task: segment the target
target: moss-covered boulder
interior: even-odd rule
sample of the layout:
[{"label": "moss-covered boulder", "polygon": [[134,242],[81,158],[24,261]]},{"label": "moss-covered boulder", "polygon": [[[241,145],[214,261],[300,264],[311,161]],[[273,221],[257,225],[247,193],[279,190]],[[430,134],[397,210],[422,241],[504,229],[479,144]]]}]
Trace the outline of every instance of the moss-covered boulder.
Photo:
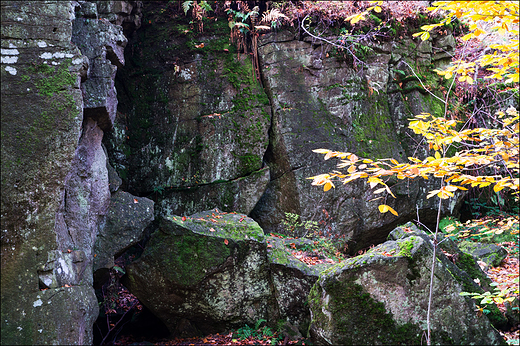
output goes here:
[{"label": "moss-covered boulder", "polygon": [[[464,292],[479,293],[483,293],[486,291],[492,291],[495,289],[491,285],[492,281],[488,276],[481,268],[474,257],[460,250],[456,243],[448,237],[438,233],[439,248],[437,254],[437,258],[453,277],[462,287]],[[420,237],[428,243],[433,242],[433,237],[425,232],[417,228],[411,221],[406,224],[395,228],[388,236],[388,240],[398,240],[408,237],[412,235]],[[503,329],[508,327],[508,321],[504,315],[495,304],[488,304],[487,308],[490,312],[486,315],[492,324],[497,328]]]},{"label": "moss-covered boulder", "polygon": [[[294,329],[299,330],[299,335],[307,336],[310,319],[310,312],[307,298],[313,285],[317,280],[322,271],[332,266],[334,264],[323,261],[314,265],[308,265],[295,256],[292,252],[300,252],[299,256],[303,256],[301,249],[310,249],[315,247],[312,240],[308,239],[281,238],[274,236],[267,236],[267,244],[268,258],[270,266],[271,276],[274,288],[274,293],[279,311],[279,318],[288,322]],[[287,329],[287,334],[293,337],[296,335],[290,335],[291,329]]]},{"label": "moss-covered boulder", "polygon": [[265,238],[261,229],[255,221],[242,214],[220,212],[219,210],[210,210],[187,217],[172,217],[163,220],[158,230],[153,234],[140,259],[127,267],[127,276],[124,283],[156,316],[160,318],[174,335],[188,335],[219,332],[234,327],[241,327],[246,323],[253,326],[259,319],[269,320],[273,314],[271,310],[273,293],[270,283]]},{"label": "moss-covered boulder", "polygon": [[[322,273],[319,279],[312,289],[309,299],[312,317],[310,332],[315,341],[322,344],[365,344],[369,345],[386,344],[419,344],[427,327],[427,314],[431,264],[433,252],[432,242],[410,232],[410,234],[397,240],[390,240],[371,249],[364,254],[347,260]],[[430,317],[432,344],[504,344],[503,339],[487,319],[476,316],[474,301],[458,294],[464,290],[442,261],[436,259],[435,275],[433,281],[433,298]]]},{"label": "moss-covered boulder", "polygon": [[491,244],[468,241],[464,241],[458,244],[459,247],[464,253],[472,255],[475,258],[484,262],[489,266],[499,266],[502,261],[507,257],[507,250],[504,248],[495,244]]}]

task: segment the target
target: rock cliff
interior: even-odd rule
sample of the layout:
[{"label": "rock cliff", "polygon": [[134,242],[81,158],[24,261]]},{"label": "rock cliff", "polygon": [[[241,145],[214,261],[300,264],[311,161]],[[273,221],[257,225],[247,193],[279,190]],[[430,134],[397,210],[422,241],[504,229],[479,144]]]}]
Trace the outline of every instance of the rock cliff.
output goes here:
[{"label": "rock cliff", "polygon": [[[105,225],[111,199],[107,160],[102,141],[104,132],[111,129],[117,107],[117,101],[114,78],[117,67],[124,64],[123,50],[127,42],[120,25],[125,21],[135,28],[139,18],[134,12],[139,8],[136,3],[117,1],[110,2],[60,1],[41,2],[25,1],[2,2],[2,69],[2,111],[1,115],[2,133],[2,204],[1,208],[2,240],[2,344],[89,344],[93,342],[92,326],[98,314],[98,304],[93,287],[93,269],[96,236],[110,233],[110,224]],[[112,256],[132,244],[128,242],[104,252]],[[147,221],[153,220],[153,202],[149,201],[150,216]],[[134,233],[142,232],[145,225],[139,225]],[[127,204],[119,207],[120,211],[128,209]]]},{"label": "rock cliff", "polygon": [[[433,90],[442,82],[427,71],[445,62],[454,46],[453,36],[445,35],[420,44],[410,38],[367,44],[368,53],[359,66],[299,30],[278,30],[258,38],[258,68],[251,55],[230,44],[228,18],[216,16],[198,33],[186,17],[172,17],[167,2],[113,1],[2,1],[1,101],[1,203],[2,344],[92,344],[92,326],[99,313],[93,286],[95,277],[101,278],[114,264],[114,258],[145,237],[147,226],[153,235],[142,259],[130,266],[129,276],[141,283],[127,282],[137,295],[144,296],[157,287],[144,287],[149,273],[164,274],[159,267],[146,267],[150,252],[160,252],[162,260],[185,266],[179,231],[182,227],[172,218],[218,208],[225,213],[237,212],[251,217],[258,240],[239,239],[228,247],[241,255],[218,257],[216,275],[227,275],[229,294],[242,287],[237,278],[247,276],[252,255],[261,259],[251,282],[260,288],[238,302],[230,316],[220,316],[219,307],[194,284],[211,285],[212,277],[203,275],[188,285],[174,280],[181,291],[202,301],[198,308],[185,308],[205,321],[195,326],[204,332],[280,314],[303,329],[311,319],[301,301],[320,274],[282,263],[267,250],[263,233],[286,232],[280,224],[286,212],[301,215],[304,220],[325,221],[327,234],[346,238],[351,252],[384,241],[393,227],[416,216],[416,205],[424,223],[431,221],[433,206],[423,201],[428,185],[415,182],[395,187],[399,197],[391,205],[399,205],[400,217],[379,214],[370,189],[362,184],[347,185],[326,193],[310,185],[308,177],[334,168],[311,151],[317,148],[356,152],[359,156],[405,158],[415,151],[413,137],[406,128],[407,118],[422,112],[441,113],[440,105],[416,79],[410,68],[421,72]],[[183,312],[173,296],[169,312],[160,311],[173,331]],[[209,236],[197,232],[183,237],[207,241]],[[170,242],[177,252],[163,252],[162,243]],[[457,201],[445,207],[444,213],[457,212]],[[218,240],[218,251],[229,249]],[[158,303],[150,299],[147,303],[158,310]],[[159,231],[159,223],[174,233]]]}]

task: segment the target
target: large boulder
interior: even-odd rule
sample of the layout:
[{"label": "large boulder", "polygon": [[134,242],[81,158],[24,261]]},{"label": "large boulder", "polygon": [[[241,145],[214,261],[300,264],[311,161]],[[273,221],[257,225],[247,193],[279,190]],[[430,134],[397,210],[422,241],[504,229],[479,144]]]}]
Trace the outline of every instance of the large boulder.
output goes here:
[{"label": "large boulder", "polygon": [[487,266],[499,266],[502,261],[506,258],[508,253],[506,249],[502,247],[495,244],[491,244],[476,242],[468,241],[464,241],[459,244],[459,247],[464,253],[469,254],[475,258],[482,261],[486,263]]},{"label": "large boulder", "polygon": [[273,315],[272,288],[270,284],[265,238],[261,229],[257,223],[243,214],[221,212],[216,209],[195,214],[189,217],[171,217],[163,220],[158,230],[153,234],[142,255],[137,261],[126,267],[127,276],[124,281],[125,286],[167,326],[173,335],[188,335],[220,332],[233,327],[237,328],[246,324],[253,325],[260,319],[269,319]]},{"label": "large boulder", "polygon": [[307,298],[313,285],[317,280],[322,271],[332,266],[334,262],[331,260],[327,261],[319,260],[319,263],[310,266],[301,260],[301,256],[305,256],[304,250],[315,247],[312,240],[303,238],[299,239],[289,238],[283,238],[270,235],[271,236],[267,236],[268,256],[275,297],[279,311],[279,318],[288,322],[288,324],[298,331],[298,335],[305,335],[306,336],[310,322],[310,313]]},{"label": "large boulder", "polygon": [[[415,217],[418,205],[421,221],[428,224],[435,220],[435,205],[425,198],[425,192],[435,187],[435,183],[412,181],[392,187],[398,198],[387,201],[399,211],[399,216],[379,214],[372,190],[362,182],[353,182],[324,193],[322,189],[311,185],[307,178],[336,169],[334,160],[324,161],[322,155],[312,153],[313,149],[322,148],[355,153],[359,156],[373,159],[388,157],[406,161],[408,156],[413,156],[416,146],[411,138],[415,136],[407,127],[409,116],[426,112],[441,116],[443,109],[442,103],[424,89],[414,76],[409,66],[416,72],[421,66],[417,62],[420,56],[425,59],[431,55],[432,47],[417,46],[417,41],[404,38],[401,42],[365,43],[370,52],[357,67],[351,61],[353,57],[329,51],[323,42],[306,37],[302,40],[291,32],[282,30],[264,35],[258,43],[259,58],[265,87],[270,97],[273,111],[269,146],[265,159],[271,171],[271,182],[251,215],[267,231],[283,232],[280,222],[286,212],[297,214],[306,220],[325,221],[321,211],[325,209],[332,220],[330,233],[347,236],[351,239],[348,249],[353,253],[374,243],[382,242],[394,227]],[[433,86],[439,83],[439,77],[424,71],[422,76]],[[456,201],[443,207],[443,213],[456,212]],[[448,47],[447,42],[440,42],[443,46]]]},{"label": "large boulder", "polygon": [[[417,230],[407,228],[408,235],[397,240],[390,240],[371,249],[364,254],[347,260],[324,272],[314,286],[309,297],[312,319],[310,332],[316,342],[324,344],[393,344],[404,343],[419,344],[427,327],[427,315],[430,280],[430,270],[433,253],[432,241],[426,235],[421,236]],[[503,344],[503,339],[486,318],[477,317],[473,300],[458,295],[465,290],[446,266],[447,259],[437,257],[433,284],[433,296],[430,319],[432,344]]]}]

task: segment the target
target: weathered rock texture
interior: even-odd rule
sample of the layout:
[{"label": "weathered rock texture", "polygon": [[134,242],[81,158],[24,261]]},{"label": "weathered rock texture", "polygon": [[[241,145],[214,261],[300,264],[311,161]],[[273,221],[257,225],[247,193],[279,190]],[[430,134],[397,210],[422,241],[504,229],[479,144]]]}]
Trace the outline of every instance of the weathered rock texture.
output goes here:
[{"label": "weathered rock texture", "polygon": [[[57,211],[62,203],[68,174],[72,167],[81,133],[83,99],[80,90],[80,72],[84,67],[82,54],[71,42],[74,9],[69,1],[47,2],[18,1],[14,2],[2,2],[2,64],[0,70],[2,81],[2,109],[1,113],[2,149],[1,175],[2,181],[1,227],[2,231],[2,288],[1,327],[2,343],[9,344],[87,344],[92,342],[92,324],[97,314],[97,302],[89,281],[93,274],[84,268],[89,267],[89,250],[81,240],[74,249],[72,242],[62,242]],[[48,284],[51,288],[46,291],[39,291]],[[88,209],[88,200],[84,204]]]},{"label": "weathered rock texture", "polygon": [[[336,162],[324,161],[322,155],[312,153],[312,149],[323,148],[356,153],[359,157],[374,158],[392,157],[401,160],[413,155],[415,148],[407,127],[409,117],[424,112],[440,115],[443,111],[441,104],[424,90],[412,73],[409,66],[425,74],[420,76],[433,86],[439,83],[439,78],[428,74],[425,67],[433,60],[431,42],[419,45],[410,39],[368,45],[370,50],[363,63],[356,68],[317,40],[313,41],[309,37],[299,41],[292,32],[282,31],[263,36],[259,43],[259,55],[265,87],[270,97],[273,113],[269,147],[265,159],[271,171],[271,181],[264,195],[251,214],[266,231],[281,231],[280,221],[286,212],[301,215],[304,220],[324,220],[326,216],[331,220],[329,233],[346,235],[352,239],[349,248],[354,254],[359,248],[383,241],[393,227],[416,216],[416,205],[420,208],[421,222],[431,223],[435,206],[427,203],[424,194],[428,186],[425,182],[412,181],[393,186],[398,198],[386,201],[399,210],[400,216],[396,217],[388,213],[383,216],[377,210],[378,201],[371,201],[375,198],[370,188],[362,183],[350,183],[325,193],[321,188],[311,186],[306,178],[333,170]],[[456,201],[445,208],[445,212],[453,211]],[[424,44],[429,44],[429,50],[424,49]]]},{"label": "weathered rock texture", "polygon": [[[98,315],[98,304],[92,287],[93,275],[94,242],[99,231],[103,228],[111,197],[105,152],[101,143],[103,131],[111,129],[117,103],[113,80],[117,66],[124,64],[123,49],[126,43],[121,27],[98,16],[96,2],[49,1],[45,2],[23,1],[2,2],[2,63],[1,67],[2,89],[2,161],[1,165],[2,185],[1,225],[2,233],[2,323],[2,344],[92,344],[92,324]],[[121,9],[112,20],[122,19],[125,12],[135,25],[135,16],[131,16],[132,6],[129,2],[117,1],[102,5]]]},{"label": "weathered rock texture", "polygon": [[310,313],[307,298],[313,285],[317,280],[322,271],[332,266],[332,263],[322,263],[311,266],[309,266],[293,256],[289,251],[293,249],[307,248],[313,248],[313,243],[310,239],[278,238],[269,235],[266,240],[269,245],[268,250],[268,258],[270,265],[271,278],[274,286],[274,293],[278,307],[280,317],[288,322],[299,330],[300,335],[307,335],[310,322]]},{"label": "weathered rock texture", "polygon": [[[311,151],[318,148],[355,152],[359,156],[375,158],[390,157],[403,160],[413,155],[416,147],[407,125],[411,116],[425,112],[440,115],[444,109],[443,105],[426,91],[413,74],[411,67],[431,90],[437,90],[443,78],[431,73],[431,64],[438,66],[447,62],[448,54],[454,47],[453,36],[440,36],[428,43],[406,38],[397,41],[369,44],[370,50],[356,68],[343,56],[309,37],[283,30],[263,35],[258,40],[259,71],[255,71],[249,54],[237,54],[235,46],[229,44],[228,19],[219,16],[205,24],[202,34],[190,27],[189,18],[182,16],[170,17],[168,5],[151,2],[143,4],[143,26],[131,36],[126,50],[127,64],[117,75],[119,107],[113,132],[105,140],[111,163],[121,176],[129,193],[156,199],[156,215],[187,215],[210,208],[246,213],[258,221],[265,231],[284,232],[280,225],[285,212],[301,215],[304,220],[322,221],[329,214],[329,233],[350,237],[349,249],[354,253],[361,248],[384,240],[392,228],[415,217],[418,205],[422,222],[427,224],[435,219],[434,205],[423,197],[436,184],[416,181],[402,182],[393,188],[399,198],[386,202],[399,209],[400,217],[379,214],[373,192],[361,182],[346,185],[325,193],[305,178],[334,169],[334,163]],[[445,213],[457,212],[457,199],[443,208]]]},{"label": "weathered rock texture", "polygon": [[472,255],[476,259],[480,260],[484,262],[489,266],[493,266],[494,267],[499,266],[502,261],[507,257],[507,250],[500,246],[494,244],[490,244],[468,241],[464,241],[459,244],[459,248],[465,253]]},{"label": "weathered rock texture", "polygon": [[[405,158],[414,150],[405,130],[409,116],[427,111],[440,115],[442,108],[413,77],[408,64],[417,71],[442,64],[454,42],[450,35],[419,44],[409,39],[372,45],[363,65],[357,68],[319,43],[284,30],[259,38],[260,69],[255,72],[250,54],[238,53],[230,43],[227,17],[206,22],[203,33],[194,33],[186,16],[172,20],[163,2],[113,1],[6,1],[2,1],[1,78],[2,97],[1,126],[2,343],[9,344],[92,344],[92,324],[99,310],[93,290],[93,271],[111,268],[114,257],[139,240],[153,218],[154,204],[147,196],[157,200],[155,215],[164,218],[161,229],[155,232],[141,260],[130,267],[128,285],[175,333],[214,332],[222,328],[255,323],[259,318],[284,319],[304,332],[310,319],[303,301],[323,268],[308,268],[284,254],[286,245],[275,241],[269,252],[262,232],[278,231],[285,211],[302,215],[304,220],[327,221],[329,233],[351,237],[351,251],[384,239],[393,226],[414,216],[418,204],[422,221],[428,223],[433,206],[422,203],[427,186],[416,183],[395,187],[401,217],[378,213],[371,191],[362,184],[347,185],[325,194],[304,178],[332,169],[310,150],[320,147],[355,152],[360,156]],[[233,229],[212,221],[172,219],[177,215],[186,215],[215,208],[239,214],[217,214],[235,225]],[[433,89],[440,80],[422,70],[422,76]],[[445,212],[456,211],[456,201],[445,207]],[[472,280],[462,275],[469,289]],[[237,236],[243,224],[247,233]],[[252,215],[262,228],[244,214]],[[199,228],[204,221],[213,227]]]},{"label": "weathered rock texture", "polygon": [[229,27],[226,19],[220,17],[206,24],[204,33],[197,36],[197,48],[187,18],[181,18],[174,22],[164,12],[165,4],[144,3],[146,18],[142,26],[131,39],[126,51],[128,64],[118,74],[120,108],[114,131],[105,142],[113,165],[125,182],[130,192],[143,196],[152,196],[158,200],[157,215],[190,214],[217,207],[222,210],[249,213],[256,204],[269,180],[269,170],[264,168],[262,160],[268,145],[268,129],[270,125],[270,113],[269,100],[254,75],[249,54],[238,54],[229,43]]},{"label": "weathered rock texture", "polygon": [[[398,239],[388,241],[368,251],[364,255],[349,259],[323,273],[313,288],[309,297],[309,301],[312,317],[310,333],[318,344],[391,344],[406,343],[419,344],[426,325],[430,275],[433,246],[427,235],[413,227],[408,227],[405,231],[399,230],[392,237]],[[445,257],[439,256],[436,262],[435,274],[433,284],[433,296],[431,321],[432,344],[503,344],[503,339],[486,318],[480,318],[474,313],[475,305],[472,300],[458,294],[465,290],[446,264],[450,263]]]},{"label": "weathered rock texture", "polygon": [[160,229],[153,234],[141,258],[127,268],[128,277],[125,284],[155,315],[161,319],[174,335],[186,335],[214,333],[233,327],[237,328],[246,324],[254,325],[259,319],[273,319],[272,288],[270,284],[265,238],[261,229],[255,221],[242,214],[230,213],[223,213],[217,210],[211,210],[193,215],[187,218],[169,218],[162,221]]},{"label": "weathered rock texture", "polygon": [[262,230],[255,221],[243,214],[221,212],[216,209],[195,214],[188,217],[172,217],[163,219],[159,229],[153,234],[140,259],[128,266],[125,284],[153,313],[163,321],[173,335],[191,336],[213,333],[254,324],[260,319],[267,319],[272,326],[280,320],[286,321],[296,333],[306,335],[310,320],[310,315],[306,300],[312,286],[319,277],[319,273],[333,264],[327,263],[308,266],[291,254],[291,246],[312,247],[313,241],[305,239],[281,239],[264,235]]}]

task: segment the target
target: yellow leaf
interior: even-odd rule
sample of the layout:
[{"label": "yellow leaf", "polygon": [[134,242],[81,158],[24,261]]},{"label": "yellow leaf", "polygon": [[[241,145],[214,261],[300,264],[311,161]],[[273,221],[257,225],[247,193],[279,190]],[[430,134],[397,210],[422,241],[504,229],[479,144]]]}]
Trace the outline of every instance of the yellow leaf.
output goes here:
[{"label": "yellow leaf", "polygon": [[329,190],[333,187],[335,186],[329,181],[330,182],[325,183],[324,188],[324,190],[325,192]]},{"label": "yellow leaf", "polygon": [[352,25],[353,25],[360,21],[365,19],[363,15],[361,14],[359,14],[355,16],[350,20],[351,24]]},{"label": "yellow leaf", "polygon": [[382,188],[380,188],[374,191],[374,194],[378,194],[383,192],[387,189],[384,187]]},{"label": "yellow leaf", "polygon": [[399,163],[397,160],[393,159],[389,160],[395,165],[398,165]]},{"label": "yellow leaf", "polygon": [[449,185],[444,188],[448,191],[456,191],[458,187],[457,186]]},{"label": "yellow leaf", "polygon": [[394,209],[389,206],[388,207],[388,211],[389,211],[396,216],[398,216],[398,214]]},{"label": "yellow leaf", "polygon": [[437,194],[440,190],[432,190],[432,192],[431,190],[427,196],[427,200],[428,199],[432,197]]},{"label": "yellow leaf", "polygon": [[381,213],[385,213],[389,211],[396,216],[398,216],[398,214],[394,209],[387,205],[386,205],[382,204],[384,205],[379,205],[378,208]]},{"label": "yellow leaf", "polygon": [[335,154],[337,153],[331,151],[327,152],[327,153],[324,158],[324,160],[327,160],[331,158],[332,157],[336,156]]},{"label": "yellow leaf", "polygon": [[327,149],[315,149],[311,151],[313,151],[313,152],[321,154],[325,154],[331,151]]},{"label": "yellow leaf", "polygon": [[348,173],[352,173],[356,171],[356,167],[355,165],[351,165],[348,169],[347,171]]},{"label": "yellow leaf", "polygon": [[375,6],[374,9],[375,12],[380,13],[382,11],[381,7],[377,6]]},{"label": "yellow leaf", "polygon": [[441,155],[437,150],[435,153],[435,159],[441,159]]},{"label": "yellow leaf", "polygon": [[493,187],[494,192],[498,192],[503,189],[504,189],[504,186],[497,184]]},{"label": "yellow leaf", "polygon": [[379,184],[379,183],[383,183],[382,180],[376,177],[370,177],[368,180],[369,183],[371,188],[373,188]]}]

